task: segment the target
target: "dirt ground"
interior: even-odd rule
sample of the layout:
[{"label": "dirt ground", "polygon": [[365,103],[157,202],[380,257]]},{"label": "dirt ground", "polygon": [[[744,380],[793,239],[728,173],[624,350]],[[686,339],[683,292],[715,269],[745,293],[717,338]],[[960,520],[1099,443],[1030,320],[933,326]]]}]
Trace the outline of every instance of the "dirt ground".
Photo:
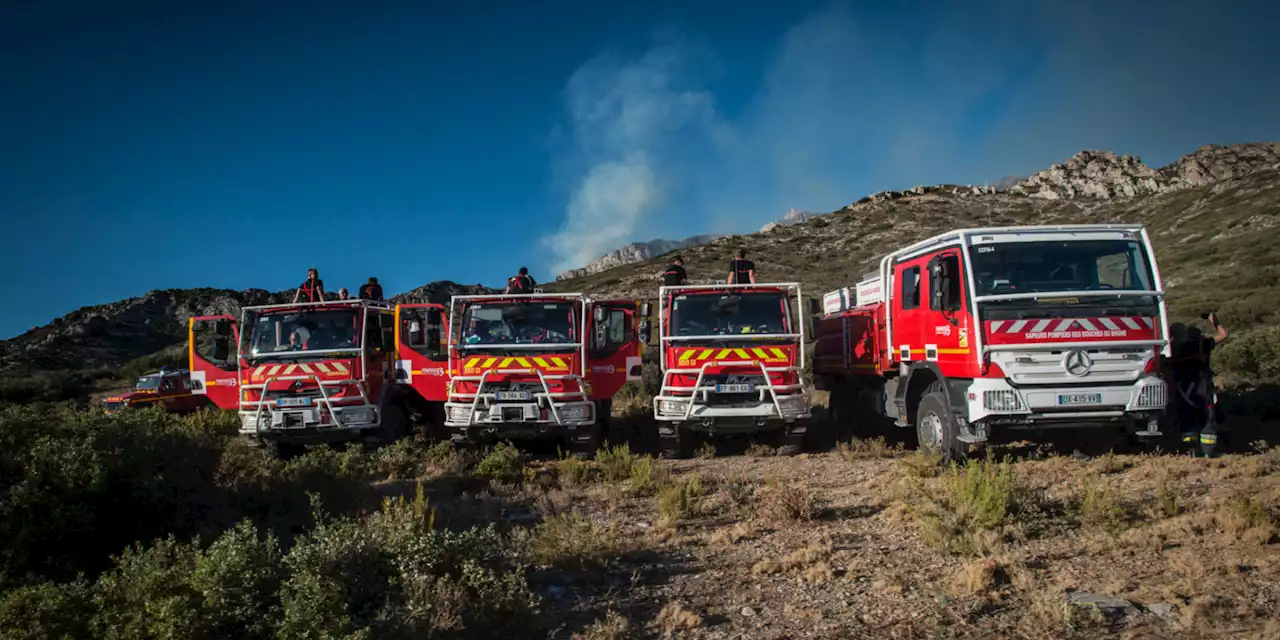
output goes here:
[{"label": "dirt ground", "polygon": [[653,450],[640,438],[591,462],[558,459],[554,453],[526,450],[524,483],[492,487],[437,485],[432,498],[444,523],[502,522],[530,541],[536,568],[533,575],[555,638],[1036,638],[1109,637],[1149,638],[1280,638],[1280,451],[1261,443],[1212,460],[1173,453],[1116,454],[1071,442],[993,447],[968,469],[948,467],[885,439],[846,439],[791,458],[747,441],[721,441],[688,460],[655,460],[640,452]]}]

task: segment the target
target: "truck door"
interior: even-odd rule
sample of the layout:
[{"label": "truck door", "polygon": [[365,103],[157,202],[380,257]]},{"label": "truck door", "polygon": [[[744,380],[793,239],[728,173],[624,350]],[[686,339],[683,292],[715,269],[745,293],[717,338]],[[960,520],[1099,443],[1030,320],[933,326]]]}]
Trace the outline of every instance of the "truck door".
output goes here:
[{"label": "truck door", "polygon": [[926,360],[926,342],[932,344],[933,325],[928,325],[932,315],[928,309],[928,299],[926,259],[918,258],[894,265],[894,275],[892,307],[892,347],[898,361],[905,362]]},{"label": "truck door", "polygon": [[588,370],[593,388],[592,397],[611,398],[626,382],[642,380],[642,343],[639,336],[641,319],[640,306],[633,300],[601,301],[590,303],[591,325]]},{"label": "truck door", "polygon": [[972,362],[969,333],[971,329],[969,315],[966,311],[963,270],[959,251],[943,251],[928,262],[929,301],[928,305],[933,321],[933,327],[926,327],[930,339],[924,342],[933,344],[935,352],[933,356],[945,376],[963,376],[962,369]]},{"label": "truck door", "polygon": [[442,402],[447,399],[448,339],[448,320],[444,305],[429,303],[425,304],[404,304],[396,306],[396,341],[397,349],[396,376],[399,383],[410,385],[426,400]]},{"label": "truck door", "polygon": [[231,316],[200,316],[189,319],[189,363],[191,392],[196,395],[203,395],[220,409],[239,409],[238,363],[238,354],[233,349],[233,343],[238,351],[239,338],[238,327]]}]

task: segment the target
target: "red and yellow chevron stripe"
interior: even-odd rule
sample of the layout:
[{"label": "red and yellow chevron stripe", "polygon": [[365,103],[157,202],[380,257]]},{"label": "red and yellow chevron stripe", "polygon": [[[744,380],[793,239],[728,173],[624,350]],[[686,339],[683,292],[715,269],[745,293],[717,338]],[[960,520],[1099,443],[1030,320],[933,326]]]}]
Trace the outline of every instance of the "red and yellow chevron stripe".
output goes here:
[{"label": "red and yellow chevron stripe", "polygon": [[464,375],[491,369],[530,368],[538,368],[549,372],[568,371],[570,367],[570,359],[562,356],[531,356],[509,357],[472,356],[466,358],[463,364]]},{"label": "red and yellow chevron stripe", "polygon": [[785,363],[789,361],[789,357],[786,351],[777,347],[729,348],[695,348],[684,350],[678,357],[679,364],[689,364],[712,360],[729,362],[740,361],[758,360],[767,363]]},{"label": "red and yellow chevron stripe", "polygon": [[258,382],[272,377],[316,374],[325,377],[339,377],[349,375],[350,371],[346,364],[339,362],[326,363],[322,362],[315,363],[289,364],[262,365],[254,369],[251,375],[251,381]]}]

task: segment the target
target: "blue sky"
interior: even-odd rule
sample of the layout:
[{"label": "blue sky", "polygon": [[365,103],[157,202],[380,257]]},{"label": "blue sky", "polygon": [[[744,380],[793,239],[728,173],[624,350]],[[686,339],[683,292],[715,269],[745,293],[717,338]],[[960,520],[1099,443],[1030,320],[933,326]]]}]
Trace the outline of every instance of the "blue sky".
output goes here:
[{"label": "blue sky", "polygon": [[288,288],[314,264],[332,291],[377,275],[391,294],[439,279],[496,285],[524,264],[542,281],[627,241],[752,231],[790,208],[828,212],[875,190],[941,182],[980,183],[1037,171],[1086,147],[1135,154],[1157,167],[1204,144],[1280,139],[1280,56],[1272,30],[1280,20],[1276,2],[1136,2],[666,2],[178,2],[12,0],[0,4],[0,257],[8,295],[0,313],[0,337],[12,336],[77,308],[173,287]]}]

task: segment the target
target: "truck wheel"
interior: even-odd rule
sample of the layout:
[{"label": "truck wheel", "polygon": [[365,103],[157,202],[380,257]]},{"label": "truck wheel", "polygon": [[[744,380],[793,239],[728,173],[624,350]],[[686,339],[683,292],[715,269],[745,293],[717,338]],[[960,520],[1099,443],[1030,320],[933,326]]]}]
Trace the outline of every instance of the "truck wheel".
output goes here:
[{"label": "truck wheel", "polygon": [[659,434],[659,446],[661,456],[668,459],[685,459],[692,456],[692,433],[678,426],[671,427],[673,433],[669,435]]},{"label": "truck wheel", "polygon": [[403,407],[397,404],[390,404],[383,410],[382,422],[372,438],[373,442],[379,445],[390,445],[408,434],[408,420]]},{"label": "truck wheel", "polygon": [[582,432],[576,431],[570,435],[571,443],[571,451],[575,457],[583,459],[592,459],[601,445],[601,437],[602,427],[598,422],[592,425]]},{"label": "truck wheel", "polygon": [[915,419],[920,450],[941,456],[946,460],[951,461],[963,459],[967,448],[958,438],[958,426],[950,409],[946,395],[941,390],[936,390],[936,385],[920,399]]}]

